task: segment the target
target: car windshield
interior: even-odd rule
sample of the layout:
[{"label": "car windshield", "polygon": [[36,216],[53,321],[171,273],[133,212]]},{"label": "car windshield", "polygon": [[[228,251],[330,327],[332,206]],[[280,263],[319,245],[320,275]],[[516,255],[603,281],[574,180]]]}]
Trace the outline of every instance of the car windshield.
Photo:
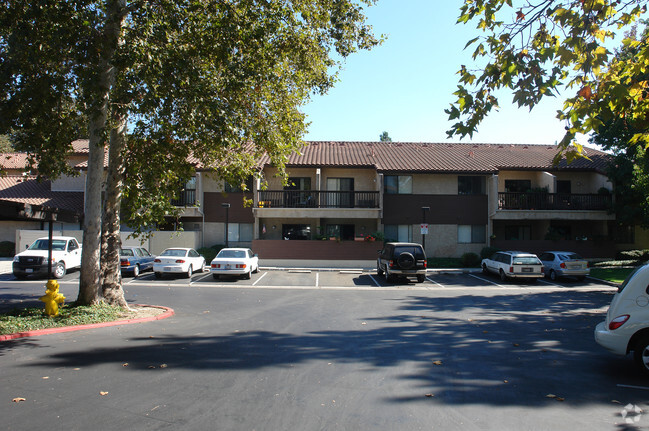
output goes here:
[{"label": "car windshield", "polygon": [[240,250],[222,250],[218,253],[217,258],[242,258],[246,257],[244,251]]},{"label": "car windshield", "polygon": [[416,259],[420,260],[425,258],[422,248],[414,246],[397,246],[399,247],[395,247],[395,256],[404,253],[411,253],[415,258]]},{"label": "car windshield", "polygon": [[123,256],[134,256],[133,250],[131,249],[121,249],[120,251],[120,255]]},{"label": "car windshield", "polygon": [[[29,248],[29,250],[49,250],[49,240],[45,239],[39,239],[32,244]],[[67,240],[56,240],[56,239],[52,241],[52,250],[65,250]]]},{"label": "car windshield", "polygon": [[559,255],[560,260],[582,260],[583,258],[579,255],[575,253],[571,253],[567,254],[563,254]]},{"label": "car windshield", "polygon": [[513,258],[513,264],[516,265],[529,265],[540,264],[539,260],[537,257],[533,256],[518,256]]},{"label": "car windshield", "polygon": [[167,249],[160,255],[162,256],[181,257],[187,256],[186,255],[187,251],[186,250],[178,249]]},{"label": "car windshield", "polygon": [[618,292],[622,292],[627,285],[628,285],[630,281],[640,269],[644,268],[644,266],[639,266],[630,273],[623,282],[618,289]]}]

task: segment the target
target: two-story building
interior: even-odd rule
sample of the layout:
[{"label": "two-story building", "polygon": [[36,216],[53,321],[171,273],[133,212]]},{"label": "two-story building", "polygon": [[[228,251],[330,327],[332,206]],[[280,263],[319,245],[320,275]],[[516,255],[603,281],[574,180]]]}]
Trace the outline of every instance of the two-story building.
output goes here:
[{"label": "two-story building", "polygon": [[[615,215],[609,213],[612,187],[604,173],[610,157],[604,153],[588,148],[588,158],[552,165],[558,149],[554,146],[501,145],[375,142],[308,142],[299,154],[295,152],[287,162],[288,184],[284,184],[267,158],[258,161],[259,178],[250,181],[246,193],[213,176],[209,169],[197,168],[196,176],[189,181],[176,204],[184,209],[181,219],[185,231],[200,231],[200,247],[224,243],[226,228],[230,245],[250,246],[265,259],[372,259],[380,246],[372,243],[371,238],[423,242],[429,256],[457,257],[467,252],[479,253],[484,246],[540,252],[549,249],[567,249],[577,251],[588,257],[612,257],[618,249],[639,248],[645,237],[616,228]],[[52,191],[83,191],[83,175],[77,178],[52,182]],[[252,201],[252,207],[244,206],[244,197]],[[83,152],[75,147],[75,153],[83,157]]]}]

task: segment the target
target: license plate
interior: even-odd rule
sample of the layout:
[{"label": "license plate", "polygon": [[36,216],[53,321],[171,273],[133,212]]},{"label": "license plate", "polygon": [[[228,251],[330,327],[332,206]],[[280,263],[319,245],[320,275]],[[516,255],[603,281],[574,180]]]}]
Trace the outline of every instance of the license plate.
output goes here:
[{"label": "license plate", "polygon": [[533,268],[522,268],[522,272],[533,272]]},{"label": "license plate", "polygon": [[582,268],[581,265],[570,265],[569,268],[572,269],[580,269]]},{"label": "license plate", "polygon": [[226,264],[225,267],[225,269],[231,269],[231,265],[230,264]]},{"label": "license plate", "polygon": [[27,273],[31,273],[34,271],[32,270],[34,269],[29,268],[25,269],[25,272]]},{"label": "license plate", "polygon": [[167,272],[168,272],[172,271],[172,267],[164,267],[164,271]]}]

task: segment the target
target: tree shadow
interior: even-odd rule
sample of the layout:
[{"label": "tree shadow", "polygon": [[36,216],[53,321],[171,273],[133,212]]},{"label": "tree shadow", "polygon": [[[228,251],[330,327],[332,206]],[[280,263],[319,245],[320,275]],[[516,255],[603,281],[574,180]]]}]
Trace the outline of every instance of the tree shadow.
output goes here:
[{"label": "tree shadow", "polygon": [[426,402],[425,394],[433,394],[445,403],[538,406],[564,398],[572,403],[610,403],[616,383],[649,384],[647,380],[630,371],[631,359],[613,357],[593,341],[593,328],[603,318],[612,294],[603,292],[555,292],[534,292],[524,295],[462,296],[449,298],[412,295],[386,300],[394,302],[394,313],[384,316],[358,316],[364,324],[362,330],[326,330],[297,333],[284,333],[265,330],[255,330],[215,336],[191,335],[168,335],[152,338],[130,338],[127,346],[59,353],[26,365],[32,367],[81,367],[101,364],[129,362],[129,372],[157,368],[163,364],[170,369],[209,370],[251,370],[290,366],[315,360],[355,364],[369,369],[394,368],[409,364],[398,378],[410,382],[414,390],[411,396],[385,397],[386,401],[397,403]]}]

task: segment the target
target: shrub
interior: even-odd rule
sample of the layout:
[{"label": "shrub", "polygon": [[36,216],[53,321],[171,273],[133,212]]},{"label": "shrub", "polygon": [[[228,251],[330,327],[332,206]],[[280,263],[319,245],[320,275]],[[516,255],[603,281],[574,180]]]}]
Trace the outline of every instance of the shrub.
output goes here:
[{"label": "shrub", "polygon": [[1,241],[0,244],[0,257],[13,257],[15,253],[15,243],[10,241]]},{"label": "shrub", "polygon": [[461,257],[461,262],[464,267],[476,267],[480,265],[481,260],[479,256],[475,253],[469,252],[471,253],[464,253]]},{"label": "shrub", "polygon": [[618,260],[644,261],[649,260],[649,252],[648,248],[643,250],[631,250],[621,251],[617,253],[616,258]]},{"label": "shrub", "polygon": [[225,245],[219,244],[209,247],[205,247],[197,249],[197,252],[203,256],[208,264],[211,262],[221,249],[225,248]]},{"label": "shrub", "polygon": [[484,247],[481,251],[480,255],[482,259],[485,259],[490,257],[495,253],[499,251],[500,251],[500,249],[495,247]]}]

